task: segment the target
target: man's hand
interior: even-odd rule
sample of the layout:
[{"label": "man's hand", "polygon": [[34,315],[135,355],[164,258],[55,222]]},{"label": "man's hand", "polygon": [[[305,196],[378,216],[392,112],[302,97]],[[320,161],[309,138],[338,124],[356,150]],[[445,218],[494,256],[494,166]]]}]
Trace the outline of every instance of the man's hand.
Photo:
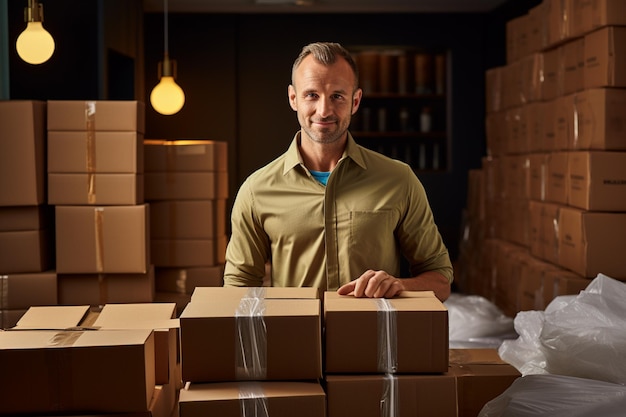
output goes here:
[{"label": "man's hand", "polygon": [[354,297],[385,298],[391,298],[397,295],[404,290],[404,286],[402,280],[394,277],[381,270],[377,271],[367,270],[360,277],[353,281],[340,287],[337,291],[339,295],[353,295]]}]

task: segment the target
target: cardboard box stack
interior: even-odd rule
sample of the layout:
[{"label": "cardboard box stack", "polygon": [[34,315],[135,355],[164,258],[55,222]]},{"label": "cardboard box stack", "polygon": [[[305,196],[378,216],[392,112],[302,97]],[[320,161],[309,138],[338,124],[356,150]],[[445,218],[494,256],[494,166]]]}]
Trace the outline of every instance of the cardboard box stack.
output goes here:
[{"label": "cardboard box stack", "polygon": [[507,63],[486,72],[486,112],[487,152],[481,168],[470,173],[465,236],[461,249],[461,281],[465,292],[483,294],[510,316],[523,309],[543,309],[554,296],[579,292],[600,272],[617,279],[626,279],[626,266],[621,260],[621,251],[626,242],[626,3],[620,0],[545,0],[526,14],[510,21],[507,26]]},{"label": "cardboard box stack", "polygon": [[179,417],[211,415],[237,416],[258,410],[262,415],[324,417],[326,413],[326,397],[320,381],[322,377],[321,306],[317,288],[273,288],[197,287],[180,317],[182,381],[186,384],[180,392],[179,403]]},{"label": "cardboard box stack", "polygon": [[351,415],[367,416],[394,415],[424,415],[457,416],[456,398],[457,394],[455,377],[448,372],[449,357],[448,340],[448,321],[447,308],[430,292],[404,292],[401,296],[391,299],[375,299],[340,296],[335,292],[325,292],[324,306],[325,358],[325,382],[328,399],[328,417]]},{"label": "cardboard box stack", "polygon": [[170,417],[175,409],[176,391],[179,387],[179,368],[176,359],[178,321],[174,319],[175,304],[143,304],[106,304],[100,313],[89,306],[61,306],[31,307],[13,328],[0,332],[0,367],[4,370],[0,375],[3,388],[0,392],[0,415],[139,415],[149,417]]},{"label": "cardboard box stack", "polygon": [[154,300],[154,273],[149,254],[149,206],[144,203],[144,189],[143,136],[145,120],[143,103],[136,101],[72,101],[54,100],[47,104],[48,162],[48,203],[55,206],[56,269],[58,275],[59,303],[65,305],[100,305],[116,302],[150,302]]},{"label": "cardboard box stack", "polygon": [[[46,200],[46,101],[37,101],[16,100],[12,101],[0,101],[0,328],[12,327],[31,305],[57,304],[57,277],[54,271],[54,231],[53,212]],[[31,291],[37,287],[41,291]]]},{"label": "cardboard box stack", "polygon": [[226,203],[228,196],[227,142],[204,140],[178,140],[170,141],[149,139],[145,141],[146,200],[151,204],[151,233],[150,250],[156,268],[155,273],[156,287],[158,294],[182,294],[187,302],[195,287],[222,286],[223,268],[227,237],[226,225],[228,220]]}]

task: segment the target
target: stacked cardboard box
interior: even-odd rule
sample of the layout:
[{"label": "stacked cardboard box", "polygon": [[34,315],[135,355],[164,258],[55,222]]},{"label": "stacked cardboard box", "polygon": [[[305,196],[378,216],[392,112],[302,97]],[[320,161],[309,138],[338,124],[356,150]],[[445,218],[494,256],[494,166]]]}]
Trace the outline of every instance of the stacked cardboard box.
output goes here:
[{"label": "stacked cardboard box", "polygon": [[146,200],[151,204],[151,233],[150,250],[156,269],[156,289],[161,294],[179,294],[189,296],[196,287],[222,286],[223,268],[227,237],[227,202],[228,195],[227,142],[203,140],[145,140]]},{"label": "stacked cardboard box", "polygon": [[[579,290],[600,272],[617,279],[626,279],[626,268],[621,260],[621,249],[626,243],[626,68],[626,5],[620,0],[565,1],[545,0],[525,15],[510,21],[507,27],[507,64],[486,71],[487,91],[487,152],[480,172],[472,175],[483,179],[469,182],[469,199],[483,199],[484,213],[469,213],[467,230],[476,235],[463,241],[462,249],[466,286],[489,298],[509,314],[533,307],[541,310],[555,296]],[[467,266],[476,259],[480,259],[479,265]],[[529,297],[535,293],[534,303]]]},{"label": "stacked cardboard box", "polygon": [[206,415],[237,416],[258,410],[264,415],[285,416],[301,415],[315,417],[324,417],[326,410],[326,398],[320,382],[322,375],[321,308],[317,288],[273,288],[197,287],[180,317],[182,378],[186,386],[180,391],[179,416],[184,417]]},{"label": "stacked cardboard box", "polygon": [[[455,376],[449,373],[448,324],[447,308],[430,292],[404,292],[398,297],[391,299],[375,299],[340,296],[333,292],[325,292],[324,306],[325,362],[325,381],[328,398],[328,417],[351,415],[368,416],[391,415],[424,415],[457,416],[456,398],[457,394]],[[361,400],[354,401],[355,396]]]},{"label": "stacked cardboard box", "polygon": [[55,206],[56,267],[59,281],[59,303],[69,305],[81,304],[102,305],[111,302],[150,302],[154,300],[154,274],[149,255],[149,206],[144,203],[144,168],[143,159],[144,103],[135,101],[60,101],[48,101],[47,129],[48,133],[48,203]]},{"label": "stacked cardboard box", "polygon": [[[57,304],[56,285],[57,276],[54,272],[54,233],[53,211],[46,201],[46,178],[45,141],[46,103],[42,101],[0,101],[0,328],[12,327],[30,305]],[[31,285],[41,286],[42,293],[36,293],[28,290]]]},{"label": "stacked cardboard box", "polygon": [[175,304],[147,304],[107,305],[100,312],[88,306],[31,307],[13,328],[0,333],[0,362],[3,388],[0,392],[0,414],[75,415],[87,415],[119,413],[155,417],[169,417],[175,408],[176,390],[179,386],[176,359],[176,339],[178,323],[172,319],[175,312]]}]

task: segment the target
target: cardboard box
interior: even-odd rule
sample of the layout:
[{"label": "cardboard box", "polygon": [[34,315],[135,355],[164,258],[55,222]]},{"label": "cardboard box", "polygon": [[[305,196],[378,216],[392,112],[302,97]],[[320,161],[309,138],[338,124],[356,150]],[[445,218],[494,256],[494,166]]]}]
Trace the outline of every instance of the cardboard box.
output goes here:
[{"label": "cardboard box", "polygon": [[571,25],[570,16],[572,8],[572,0],[545,0],[542,2],[544,5],[544,13],[545,18],[544,23],[544,29],[547,35],[546,39],[547,41],[546,47],[556,45],[570,38],[572,30]]},{"label": "cardboard box", "polygon": [[543,295],[544,309],[557,297],[563,295],[576,295],[587,287],[591,281],[591,279],[583,277],[571,271],[558,267],[558,268],[545,271],[543,278],[543,287],[542,285]]},{"label": "cardboard box", "polygon": [[227,172],[146,172],[145,177],[145,196],[146,200],[201,200],[224,199],[228,199],[228,177]]},{"label": "cardboard box", "polygon": [[561,66],[563,73],[563,94],[567,95],[584,89],[584,65],[585,61],[584,54],[584,38],[577,38],[566,43],[562,46],[563,52],[561,56],[563,61]]},{"label": "cardboard box", "polygon": [[70,174],[50,173],[48,177],[48,186],[49,192],[48,203],[52,205],[132,205],[138,205],[144,203],[144,178],[142,174]]},{"label": "cardboard box", "polygon": [[528,163],[529,193],[528,197],[532,200],[542,201],[545,200],[545,194],[548,157],[548,153],[534,153],[528,155]]},{"label": "cardboard box", "polygon": [[568,152],[552,152],[548,155],[547,172],[547,179],[545,195],[545,201],[563,204],[567,204],[569,187],[568,180],[568,161],[569,159]]},{"label": "cardboard box", "polygon": [[446,373],[437,375],[326,375],[325,379],[328,405],[328,417],[356,416],[363,417],[378,417],[384,415],[457,417],[457,406],[456,402],[457,390],[455,376]]},{"label": "cardboard box", "polygon": [[0,309],[0,330],[9,328],[14,327],[22,316],[26,313],[27,309],[17,309],[13,310],[9,309]]},{"label": "cardboard box", "polygon": [[103,330],[150,329],[154,331],[155,345],[155,383],[161,385],[170,383],[171,375],[177,373],[176,369],[178,362],[178,337],[179,321],[176,317],[176,303],[127,303],[125,304],[107,304],[102,309],[94,323],[95,326]]},{"label": "cardboard box", "polygon": [[85,304],[95,306],[111,303],[133,303],[144,302],[149,303],[155,301],[155,281],[154,266],[150,265],[147,273],[115,273],[85,274],[75,273],[58,275],[58,296],[60,305],[68,305]]},{"label": "cardboard box", "polygon": [[544,255],[541,259],[558,265],[559,253],[559,210],[564,205],[542,202],[541,217],[540,244],[543,246],[540,253]]},{"label": "cardboard box", "polygon": [[552,101],[555,109],[554,130],[555,135],[552,149],[556,151],[564,151],[570,149],[571,138],[574,133],[574,123],[576,118],[575,109],[575,94],[569,94],[571,95],[561,96]]},{"label": "cardboard box", "polygon": [[[324,298],[325,338],[325,369],[327,373],[385,373],[389,363],[396,366],[396,373],[431,373],[448,371],[448,316],[446,307],[429,291],[405,291],[399,296],[386,300],[340,296],[336,292],[325,291]],[[360,346],[355,351],[354,346]]]},{"label": "cardboard box", "polygon": [[225,287],[199,287],[194,290],[191,299],[193,301],[206,302],[217,299],[228,298],[238,300],[245,298],[278,299],[301,299],[305,300],[310,299],[319,299],[319,289],[312,287],[234,287],[229,286]]},{"label": "cardboard box", "polygon": [[549,152],[557,149],[555,141],[556,131],[556,104],[554,99],[543,103],[542,109],[543,113],[542,134],[541,133],[542,146],[540,150]]},{"label": "cardboard box", "polygon": [[145,148],[146,172],[224,172],[228,171],[228,147],[227,142],[207,140],[176,140],[172,141],[149,139],[144,140]]},{"label": "cardboard box", "polygon": [[265,415],[275,417],[326,417],[326,395],[320,384],[316,382],[273,382],[232,382],[204,384],[192,383],[180,391],[179,408],[179,417],[200,417],[212,415],[223,417],[238,417],[242,415]]},{"label": "cardboard box", "polygon": [[569,152],[568,171],[569,180],[568,205],[575,207],[593,211],[605,211],[626,212],[626,152],[587,151],[587,152]]},{"label": "cardboard box", "polygon": [[132,131],[126,132],[90,131],[49,131],[47,136],[48,144],[47,173],[143,173],[144,167],[143,135]]},{"label": "cardboard box", "polygon": [[3,388],[3,400],[0,404],[0,412],[8,414],[27,413],[50,413],[62,411],[83,412],[88,410],[95,412],[121,412],[144,411],[148,408],[154,389],[154,337],[151,330],[103,331],[43,331],[10,331],[0,332],[0,365],[3,371],[0,375]]},{"label": "cardboard box", "polygon": [[219,252],[220,245],[219,238],[214,238],[210,239],[151,239],[150,244],[150,255],[156,267],[206,267],[215,266],[224,262],[224,254]]},{"label": "cardboard box", "polygon": [[78,206],[56,206],[56,268],[58,273],[146,273],[150,264],[149,241],[149,206],[145,204],[136,206],[106,206],[102,207]]},{"label": "cardboard box", "polygon": [[48,100],[47,105],[47,131],[131,131],[143,134],[145,130],[145,106],[143,102],[137,101],[97,100],[91,101],[69,100]]},{"label": "cardboard box", "polygon": [[46,177],[45,154],[45,130],[46,102],[40,101],[5,100],[0,102],[0,206],[31,206],[43,204],[46,200],[46,192],[45,185]]},{"label": "cardboard box", "polygon": [[524,115],[527,127],[526,130],[527,137],[526,141],[528,145],[528,152],[540,152],[544,151],[543,137],[544,133],[543,131],[544,117],[543,110],[546,104],[542,102],[533,102],[525,105],[524,108]]},{"label": "cardboard box", "polygon": [[28,231],[0,232],[0,273],[6,274],[21,273],[32,273],[43,272],[54,268],[54,243],[52,240],[52,233],[48,230],[26,230]]},{"label": "cardboard box", "polygon": [[218,200],[156,201],[151,203],[151,235],[153,239],[208,239],[227,234],[226,225],[229,221],[226,211],[226,199]]},{"label": "cardboard box", "polygon": [[451,368],[449,373],[455,376],[457,385],[457,404],[459,417],[474,417],[478,415],[485,404],[504,392],[521,374],[511,365],[501,359],[496,349],[450,349],[450,360]]},{"label": "cardboard box", "polygon": [[489,68],[485,73],[485,79],[486,89],[485,93],[486,105],[486,112],[488,115],[503,110],[502,95],[502,81],[504,69],[504,66]]},{"label": "cardboard box", "polygon": [[54,207],[46,205],[38,205],[34,206],[16,206],[0,207],[0,232],[21,231],[47,229],[51,228],[54,224]]},{"label": "cardboard box", "polygon": [[587,149],[600,150],[626,150],[626,89],[615,89],[593,88],[576,94],[574,103],[576,116],[576,123],[574,133],[570,137],[570,149],[583,150]]},{"label": "cardboard box", "polygon": [[26,309],[31,306],[54,305],[58,303],[57,290],[57,275],[53,270],[39,273],[20,273],[16,274],[0,275],[0,309]]},{"label": "cardboard box", "polygon": [[544,17],[543,12],[543,3],[539,3],[538,5],[529,9],[528,13],[529,17],[527,34],[528,32],[528,49],[530,53],[539,52],[544,46],[544,40],[543,21]]},{"label": "cardboard box", "polygon": [[580,18],[575,21],[579,24],[576,30],[577,35],[581,35],[599,28],[607,26],[622,26],[626,25],[626,4],[621,0],[578,0],[575,9],[580,14]]},{"label": "cardboard box", "polygon": [[591,278],[601,273],[617,279],[626,279],[626,265],[623,261],[623,249],[626,244],[626,212],[618,213],[612,213],[590,212],[568,207],[562,207],[559,212],[559,265],[576,273],[583,277]]},{"label": "cardboard box", "polygon": [[322,377],[320,299],[294,299],[242,298],[227,296],[233,293],[222,286],[224,296],[190,302],[180,314],[182,375],[183,381],[200,382],[247,380],[314,380]]},{"label": "cardboard box", "polygon": [[586,35],[584,39],[585,56],[584,83],[585,89],[597,87],[626,87],[626,27],[615,26],[611,26],[596,30]]},{"label": "cardboard box", "polygon": [[558,48],[553,48],[542,52],[543,58],[543,66],[542,71],[543,75],[540,87],[540,96],[543,101],[550,101],[560,96],[563,92],[562,85],[562,80],[559,75],[561,71],[559,71],[561,59],[560,60],[561,50]]},{"label": "cardboard box", "polygon": [[216,266],[205,267],[157,268],[155,272],[155,278],[156,290],[162,292],[171,292],[183,294],[192,294],[197,287],[222,287],[223,281],[224,265],[214,265]]}]

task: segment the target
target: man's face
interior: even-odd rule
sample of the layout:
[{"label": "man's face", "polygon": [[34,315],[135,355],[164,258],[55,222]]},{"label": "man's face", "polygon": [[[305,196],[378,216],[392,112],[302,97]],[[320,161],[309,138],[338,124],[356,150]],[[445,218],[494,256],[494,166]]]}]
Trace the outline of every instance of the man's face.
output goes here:
[{"label": "man's face", "polygon": [[299,123],[307,136],[316,143],[332,143],[344,138],[352,116],[358,108],[362,93],[360,89],[354,91],[356,83],[354,75],[348,63],[343,59],[339,59],[332,65],[326,66],[318,62],[313,56],[308,55],[295,71],[293,77],[294,84],[289,86],[289,99],[292,109],[296,111]]}]

